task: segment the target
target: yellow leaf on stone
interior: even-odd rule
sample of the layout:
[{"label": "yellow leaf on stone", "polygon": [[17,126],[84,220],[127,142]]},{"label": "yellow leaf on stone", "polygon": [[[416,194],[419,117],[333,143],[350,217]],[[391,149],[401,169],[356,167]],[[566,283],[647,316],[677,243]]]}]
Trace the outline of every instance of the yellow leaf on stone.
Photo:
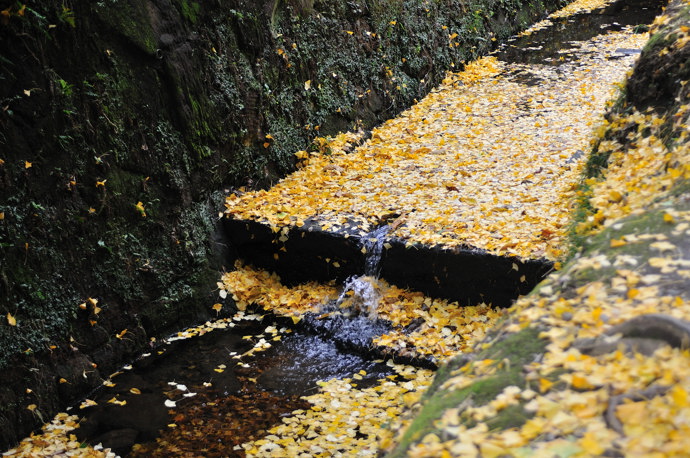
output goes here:
[{"label": "yellow leaf on stone", "polygon": [[579,444],[584,450],[586,452],[592,455],[598,456],[602,454],[605,450],[601,443],[596,436],[592,431],[588,431],[584,436],[579,442]]},{"label": "yellow leaf on stone", "polygon": [[626,425],[631,425],[633,426],[640,425],[646,422],[647,418],[647,402],[632,402],[619,405],[616,410],[617,417]]},{"label": "yellow leaf on stone", "polygon": [[142,217],[146,217],[147,216],[145,211],[143,203],[140,200],[135,206],[135,207]]},{"label": "yellow leaf on stone", "polygon": [[575,389],[580,390],[588,390],[593,388],[593,385],[589,383],[587,379],[584,377],[580,375],[574,374],[572,377],[571,384]]},{"label": "yellow leaf on stone", "polygon": [[649,244],[651,245],[649,246],[654,249],[658,250],[662,252],[667,251],[674,251],[678,248],[677,247],[669,242],[665,241],[660,241]]},{"label": "yellow leaf on stone", "polygon": [[545,378],[540,378],[539,383],[539,388],[541,393],[543,393],[549,390],[553,384],[554,383]]},{"label": "yellow leaf on stone", "polygon": [[480,456],[487,458],[497,457],[501,456],[505,456],[507,450],[501,446],[493,442],[489,441],[485,441],[479,444],[480,452]]},{"label": "yellow leaf on stone", "polygon": [[690,404],[687,391],[680,386],[676,385],[671,391],[671,396],[675,405],[678,407],[688,407]]},{"label": "yellow leaf on stone", "polygon": [[546,420],[540,417],[536,417],[527,421],[523,426],[520,432],[523,437],[528,440],[532,439],[538,436],[544,432],[544,428],[546,424]]},{"label": "yellow leaf on stone", "polygon": [[609,193],[609,200],[613,202],[620,202],[623,198],[623,196],[619,191],[615,190],[610,190]]}]

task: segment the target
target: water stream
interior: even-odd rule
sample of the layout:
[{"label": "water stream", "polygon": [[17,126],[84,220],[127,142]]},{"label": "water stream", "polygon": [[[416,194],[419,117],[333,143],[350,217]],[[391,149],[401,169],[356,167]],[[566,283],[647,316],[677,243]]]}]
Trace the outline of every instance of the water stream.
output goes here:
[{"label": "water stream", "polygon": [[351,277],[345,282],[342,292],[334,304],[337,308],[346,310],[354,314],[364,314],[374,321],[377,317],[377,307],[381,296],[378,283],[378,279],[385,238],[391,227],[386,225],[375,230],[363,237],[363,249],[365,253],[365,270],[364,275]]},{"label": "water stream", "polygon": [[[258,439],[271,426],[296,409],[309,409],[309,404],[300,397],[317,392],[319,380],[340,379],[358,374],[358,384],[363,387],[393,374],[391,368],[382,362],[344,351],[332,340],[284,326],[289,320],[276,321],[269,315],[251,314],[223,329],[211,330],[195,338],[171,340],[150,354],[137,360],[111,379],[113,383],[100,389],[89,398],[96,404],[79,412],[84,418],[76,432],[80,440],[94,444],[101,443],[123,456],[167,456],[176,450],[169,445],[174,443],[178,450],[205,456],[245,456],[231,449],[248,440]],[[246,353],[263,341],[269,344],[264,351],[251,355]],[[174,417],[168,414],[174,408]]]}]

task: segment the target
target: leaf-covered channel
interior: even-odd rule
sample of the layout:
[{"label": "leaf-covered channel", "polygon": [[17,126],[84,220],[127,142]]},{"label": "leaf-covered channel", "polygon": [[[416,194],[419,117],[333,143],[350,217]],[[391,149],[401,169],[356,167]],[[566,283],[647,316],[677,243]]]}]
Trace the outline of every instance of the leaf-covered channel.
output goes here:
[{"label": "leaf-covered channel", "polygon": [[[275,274],[250,267],[251,258],[220,278],[218,295],[227,301],[213,306],[219,314],[232,304],[239,310],[234,314],[181,332],[163,342],[151,342],[151,351],[103,382],[103,387],[5,454],[11,456],[61,455],[113,456],[115,452],[143,456],[373,456],[394,446],[395,434],[411,423],[409,412],[433,381],[432,368],[473,348],[506,313],[483,303],[465,307],[370,278],[377,300],[376,314],[363,314],[352,294],[340,301],[342,287],[332,283],[285,286]],[[277,229],[301,225],[310,218],[331,229],[354,221],[365,234],[392,213],[402,216],[393,229],[395,236],[413,243],[451,247],[466,244],[501,255],[559,260],[564,256],[566,234],[576,195],[576,185],[597,127],[601,125],[605,108],[648,37],[637,24],[645,16],[628,10],[632,25],[607,14],[614,10],[603,1],[579,0],[531,29],[496,54],[470,63],[459,73],[449,73],[443,84],[405,113],[374,130],[371,139],[350,151],[356,135],[346,134],[319,142],[316,152],[296,152],[304,167],[267,191],[231,193],[226,202],[229,217],[259,220]],[[310,322],[368,322],[366,339],[334,339],[341,328],[332,328],[328,336]],[[573,41],[544,42],[558,29],[579,31]],[[505,389],[500,408],[511,405],[519,392]],[[598,8],[595,21],[586,12]],[[347,326],[347,332],[357,333],[357,326]]]}]

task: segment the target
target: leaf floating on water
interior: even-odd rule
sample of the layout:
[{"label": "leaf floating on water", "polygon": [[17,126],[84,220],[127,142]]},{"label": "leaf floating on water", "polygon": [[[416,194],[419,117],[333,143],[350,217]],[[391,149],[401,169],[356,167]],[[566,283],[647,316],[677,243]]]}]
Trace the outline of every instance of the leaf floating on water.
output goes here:
[{"label": "leaf floating on water", "polygon": [[90,399],[85,399],[80,405],[80,409],[82,409],[93,406],[97,405],[97,402],[94,401]]}]

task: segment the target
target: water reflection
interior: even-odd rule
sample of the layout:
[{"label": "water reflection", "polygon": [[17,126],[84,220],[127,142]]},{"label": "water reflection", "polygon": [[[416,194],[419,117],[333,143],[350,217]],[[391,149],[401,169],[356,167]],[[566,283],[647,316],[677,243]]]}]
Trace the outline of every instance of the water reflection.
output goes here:
[{"label": "water reflection", "polygon": [[656,16],[661,13],[663,5],[667,2],[643,0],[621,0],[606,7],[586,14],[579,14],[565,18],[552,20],[553,26],[539,30],[529,35],[512,40],[502,46],[494,53],[500,60],[511,63],[558,65],[571,60],[572,56],[563,50],[573,49],[575,42],[588,40],[598,35],[611,31],[619,31],[628,26],[639,26],[639,31],[647,31],[646,24],[651,24]]}]

